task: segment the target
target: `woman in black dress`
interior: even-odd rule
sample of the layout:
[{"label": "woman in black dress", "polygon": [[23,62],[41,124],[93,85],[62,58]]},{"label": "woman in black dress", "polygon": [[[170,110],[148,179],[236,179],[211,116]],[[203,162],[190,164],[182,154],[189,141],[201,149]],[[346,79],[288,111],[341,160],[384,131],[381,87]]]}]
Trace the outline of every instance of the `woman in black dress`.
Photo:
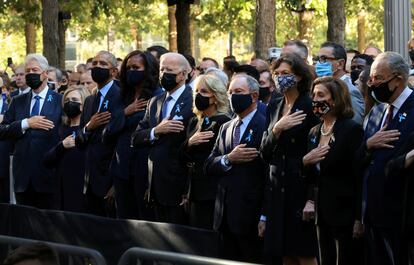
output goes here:
[{"label": "woman in black dress", "polygon": [[86,212],[85,200],[83,192],[85,171],[84,162],[85,156],[84,151],[75,146],[76,133],[79,129],[80,119],[85,99],[89,95],[89,91],[82,86],[73,86],[65,91],[63,98],[63,109],[64,113],[62,125],[59,129],[59,134],[61,141],[45,155],[44,162],[47,167],[55,168],[56,174],[60,181],[61,209],[65,211]]},{"label": "woman in black dress", "polygon": [[113,158],[110,167],[110,173],[114,180],[115,196],[118,218],[129,219],[150,219],[151,217],[144,202],[144,195],[147,188],[148,177],[147,164],[148,150],[145,148],[134,149],[131,145],[131,135],[135,130],[138,124],[144,116],[147,101],[152,97],[162,93],[162,89],[158,86],[159,74],[159,65],[155,58],[148,52],[144,52],[136,50],[127,55],[123,61],[121,67],[120,75],[121,95],[123,99],[125,107],[124,112],[118,115],[114,134],[118,134],[118,137]]},{"label": "woman in black dress", "polygon": [[225,85],[215,76],[208,74],[202,75],[195,80],[194,113],[197,115],[191,119],[187,131],[187,139],[183,144],[180,150],[180,160],[188,167],[189,182],[188,197],[190,205],[190,225],[193,226],[206,229],[213,229],[214,205],[216,194],[218,177],[206,175],[203,169],[205,161],[211,153],[217,137],[220,126],[231,119],[228,115],[229,105]]},{"label": "woman in black dress", "polygon": [[274,264],[282,264],[282,260],[287,265],[295,264],[305,265],[303,264],[317,265],[317,246],[315,223],[302,220],[302,213],[307,200],[307,194],[309,186],[301,171],[303,157],[307,151],[307,137],[310,129],[319,122],[312,112],[312,101],[309,95],[312,79],[312,75],[308,67],[301,58],[294,54],[287,54],[282,56],[275,62],[274,69],[275,83],[284,97],[272,103],[268,106],[269,125],[263,136],[261,148],[261,154],[264,160],[270,164],[269,176],[267,180],[263,215],[260,219],[259,226],[259,235],[264,237],[266,263]]},{"label": "woman in black dress", "polygon": [[[362,202],[361,195],[362,177],[356,166],[355,154],[363,139],[363,130],[361,126],[352,120],[354,114],[347,86],[343,81],[330,77],[323,77],[315,80],[312,91],[313,101],[313,110],[316,116],[320,117],[322,122],[310,130],[308,145],[309,153],[303,157],[303,162],[307,178],[316,184],[317,195],[315,201],[311,196],[309,202],[312,206],[314,200],[316,204],[316,223],[318,231],[318,241],[321,255],[320,260],[322,265],[357,265],[363,263],[363,242],[358,239],[362,234],[361,215],[361,208]],[[314,213],[313,209],[305,209],[304,218],[309,220]]]}]

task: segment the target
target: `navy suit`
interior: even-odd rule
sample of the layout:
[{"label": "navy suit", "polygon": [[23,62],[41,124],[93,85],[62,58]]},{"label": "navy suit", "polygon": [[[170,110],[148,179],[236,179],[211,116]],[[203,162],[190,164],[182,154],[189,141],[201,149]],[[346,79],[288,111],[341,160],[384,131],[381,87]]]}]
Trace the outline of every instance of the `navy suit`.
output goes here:
[{"label": "navy suit", "polygon": [[[173,133],[161,135],[153,141],[150,140],[150,135],[151,129],[156,127],[161,121],[161,111],[167,92],[151,99],[148,104],[145,115],[132,135],[132,143],[134,147],[142,147],[149,146],[148,167],[149,199],[155,201],[157,206],[156,211],[156,217],[157,221],[177,223],[185,223],[184,217],[179,205],[182,200],[182,196],[186,193],[187,174],[185,168],[179,163],[179,148],[186,139],[186,129],[179,133]],[[185,127],[193,116],[192,108],[193,102],[191,86],[186,86],[184,90],[176,102],[169,115],[169,119],[180,116]]]},{"label": "navy suit", "polygon": [[[54,171],[45,168],[42,164],[44,154],[59,142],[58,131],[61,120],[62,110],[61,106],[62,96],[51,90],[48,90],[40,115],[53,122],[54,128],[50,130],[27,129],[23,135],[21,125],[21,121],[26,118],[30,118],[30,108],[32,97],[32,92],[14,97],[10,105],[8,110],[5,114],[3,124],[9,124],[18,121],[19,126],[12,126],[11,132],[15,145],[13,161],[13,166],[14,186],[18,203],[20,198],[21,203],[42,208],[56,208],[58,204],[55,197],[58,193],[58,181],[54,174]],[[33,195],[43,197],[41,202],[32,202],[32,199],[24,198],[28,191]]]},{"label": "navy suit", "polygon": [[[361,163],[364,178],[363,197],[363,213],[365,216],[365,221],[372,230],[369,234],[375,236],[369,237],[370,241],[369,247],[371,250],[370,257],[373,261],[372,264],[389,264],[391,258],[395,259],[395,264],[400,264],[398,252],[400,243],[401,219],[403,207],[404,182],[402,178],[397,178],[387,179],[385,175],[385,164],[396,156],[396,151],[401,148],[409,135],[414,129],[414,93],[412,92],[398,111],[392,120],[388,125],[387,130],[397,129],[401,134],[398,140],[392,143],[395,147],[391,149],[376,149],[368,152],[366,146],[366,141],[381,129],[381,123],[385,114],[387,104],[380,104],[374,107],[370,113],[365,131],[363,143],[358,152],[358,159]],[[378,232],[382,235],[377,236]],[[386,247],[383,242],[386,242]]]},{"label": "navy suit", "polygon": [[[259,257],[258,252],[260,244],[257,235],[257,224],[260,218],[260,213],[264,190],[265,172],[265,167],[264,162],[259,156],[252,161],[240,164],[235,164],[226,172],[221,162],[222,157],[232,151],[233,133],[236,123],[238,119],[234,119],[221,126],[215,145],[209,157],[206,162],[205,167],[208,174],[220,177],[216,202],[214,217],[214,229],[222,232],[224,236],[224,252],[225,258],[238,259],[243,259],[244,261],[257,262]],[[250,148],[255,148],[259,150],[264,130],[265,131],[266,119],[264,115],[257,111],[252,118],[240,140],[240,144],[245,144]],[[236,245],[240,248],[237,252],[228,248]],[[229,238],[237,238],[235,242]]]},{"label": "navy suit", "polygon": [[[9,158],[12,146],[10,140],[0,140],[0,203],[9,203],[9,176],[10,158]],[[0,111],[1,111],[0,115],[4,115],[5,111],[7,111],[8,107],[8,103],[4,97],[3,99],[2,105],[0,105]],[[0,132],[2,136],[0,138],[5,137],[10,130],[9,126],[3,125]]]},{"label": "navy suit", "polygon": [[85,131],[85,127],[93,115],[98,111],[100,97],[97,93],[86,98],[83,111],[81,116],[80,129],[76,137],[76,145],[78,148],[85,149],[85,185],[84,191],[87,195],[89,212],[101,215],[106,215],[104,198],[112,185],[112,179],[109,173],[109,168],[114,152],[117,136],[113,129],[118,126],[115,124],[118,122],[117,115],[123,115],[123,105],[119,88],[114,81],[103,100],[99,112],[109,111],[111,114],[110,122],[91,131]]}]

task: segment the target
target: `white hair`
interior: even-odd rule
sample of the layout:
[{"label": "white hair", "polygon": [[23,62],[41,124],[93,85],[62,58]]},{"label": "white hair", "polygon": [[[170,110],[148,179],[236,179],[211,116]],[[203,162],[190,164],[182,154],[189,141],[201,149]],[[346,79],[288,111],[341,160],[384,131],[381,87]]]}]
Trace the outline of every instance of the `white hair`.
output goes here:
[{"label": "white hair", "polygon": [[220,79],[223,83],[226,87],[227,85],[229,80],[227,74],[223,71],[217,68],[213,67],[210,67],[205,70],[205,74],[208,74],[213,75]]},{"label": "white hair", "polygon": [[43,71],[47,71],[49,68],[49,64],[47,60],[43,55],[39,54],[31,53],[33,54],[28,54],[25,59],[25,64],[26,64],[31,61],[37,61],[40,67]]},{"label": "white hair", "polygon": [[178,64],[180,71],[184,71],[187,75],[189,71],[190,72],[191,67],[187,59],[181,54],[172,52],[170,52],[163,54],[160,58],[160,62],[164,60],[168,57],[172,57],[176,59],[178,59]]}]

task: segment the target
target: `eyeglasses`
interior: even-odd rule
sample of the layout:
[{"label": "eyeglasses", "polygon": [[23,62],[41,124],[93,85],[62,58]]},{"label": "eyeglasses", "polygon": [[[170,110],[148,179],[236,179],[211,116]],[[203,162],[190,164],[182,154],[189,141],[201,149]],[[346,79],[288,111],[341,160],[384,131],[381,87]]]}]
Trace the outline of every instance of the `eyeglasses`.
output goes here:
[{"label": "eyeglasses", "polygon": [[334,57],[330,57],[323,55],[319,56],[314,57],[314,59],[312,60],[317,61],[321,62],[319,63],[324,63],[328,60],[336,60],[338,59]]}]

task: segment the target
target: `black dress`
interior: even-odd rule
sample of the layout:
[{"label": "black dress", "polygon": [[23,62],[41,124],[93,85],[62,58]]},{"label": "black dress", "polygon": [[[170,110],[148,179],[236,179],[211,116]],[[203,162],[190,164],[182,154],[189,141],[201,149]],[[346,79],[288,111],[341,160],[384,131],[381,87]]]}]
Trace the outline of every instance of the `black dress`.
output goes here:
[{"label": "black dress", "polygon": [[[180,149],[180,160],[188,169],[189,184],[188,192],[190,203],[190,225],[193,226],[206,229],[213,229],[214,209],[214,205],[217,191],[218,177],[216,176],[207,175],[203,170],[204,164],[213,149],[221,125],[230,120],[229,114],[218,113],[217,115],[210,117],[205,117],[200,120],[196,117],[194,117],[190,120],[187,132],[187,138]],[[196,146],[188,147],[188,141],[197,131],[200,125],[201,127],[201,131],[210,131],[214,132],[214,137],[208,142]]]},{"label": "black dress", "polygon": [[82,150],[76,147],[68,149],[64,148],[63,141],[69,135],[75,135],[79,128],[79,126],[75,126],[71,127],[66,125],[62,125],[59,129],[59,136],[61,140],[55,147],[45,154],[44,162],[47,167],[51,168],[55,168],[57,177],[58,177],[60,184],[61,209],[65,211],[82,212],[86,212],[85,195],[83,194],[85,169],[84,163],[85,159],[85,152]]},{"label": "black dress", "polygon": [[312,112],[312,103],[310,97],[306,94],[301,94],[295,101],[291,110],[293,112],[302,110],[307,115],[304,121],[299,125],[281,133],[278,139],[275,138],[272,132],[273,127],[283,114],[283,109],[285,102],[284,98],[273,102],[273,106],[268,106],[269,112],[269,123],[268,130],[264,132],[261,148],[261,154],[266,162],[270,163],[269,175],[267,178],[265,192],[265,201],[263,209],[263,214],[267,217],[265,233],[265,259],[269,262],[276,263],[281,261],[282,257],[288,256],[295,257],[317,257],[317,243],[315,226],[313,222],[306,222],[302,221],[302,212],[306,203],[307,199],[309,184],[302,174],[302,158],[307,152],[307,141],[309,130],[319,122]]}]

